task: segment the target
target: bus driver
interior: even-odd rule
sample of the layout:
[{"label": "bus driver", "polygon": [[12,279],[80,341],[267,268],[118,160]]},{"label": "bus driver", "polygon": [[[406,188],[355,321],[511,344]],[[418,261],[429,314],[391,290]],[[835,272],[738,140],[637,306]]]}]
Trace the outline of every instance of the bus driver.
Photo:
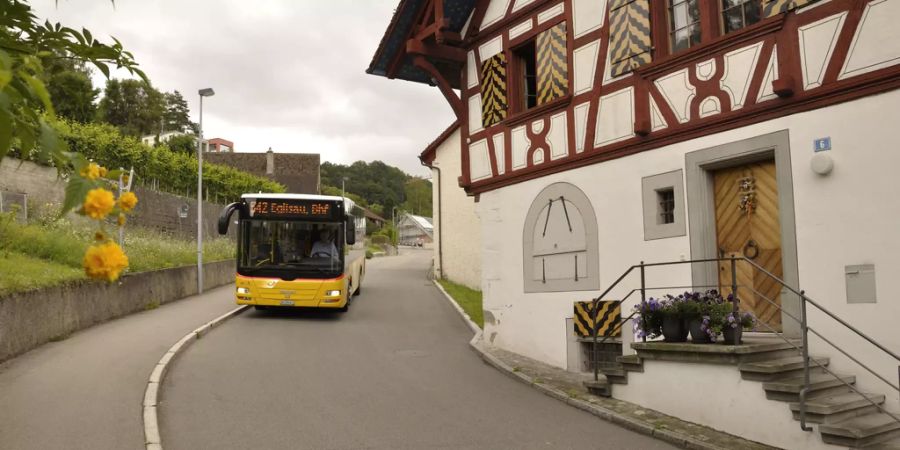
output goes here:
[{"label": "bus driver", "polygon": [[311,257],[325,257],[325,256],[333,258],[338,256],[338,252],[328,230],[324,229],[321,229],[317,231],[318,237],[312,247],[310,254]]}]

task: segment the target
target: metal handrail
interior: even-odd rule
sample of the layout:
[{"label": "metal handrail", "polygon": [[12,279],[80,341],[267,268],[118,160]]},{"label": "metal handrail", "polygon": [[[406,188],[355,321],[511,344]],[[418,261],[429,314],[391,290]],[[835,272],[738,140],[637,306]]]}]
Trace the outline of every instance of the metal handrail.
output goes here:
[{"label": "metal handrail", "polygon": [[[592,300],[592,330],[594,358],[594,381],[599,380],[599,366],[597,362],[598,343],[597,304],[636,268],[640,268],[641,288],[632,289],[625,297],[615,302],[620,305],[635,292],[641,291],[641,311],[646,303],[646,291],[660,288],[647,288],[645,268],[650,267],[669,266],[673,265],[731,261],[732,298],[733,312],[736,318],[739,311],[738,287],[736,277],[736,261],[745,261],[757,270],[800,297],[800,317],[798,318],[786,311],[779,305],[752,287],[740,286],[748,289],[774,306],[783,314],[801,325],[801,343],[799,347],[781,333],[762,321],[758,322],[801,352],[804,365],[803,370],[804,385],[799,394],[801,430],[809,431],[813,428],[806,426],[806,397],[810,387],[810,360],[808,348],[808,335],[810,331],[856,363],[896,390],[900,391],[900,385],[896,386],[809,326],[806,304],[810,303],[819,310],[890,356],[900,362],[900,356],[885,347],[864,333],[808,297],[803,290],[798,290],[788,285],[785,281],[746,257],[732,257],[725,258],[712,258],[652,263],[647,264],[642,261],[636,265],[632,265],[599,296]],[[898,422],[900,418],[872,400],[817,361],[812,361],[817,365],[880,410]],[[601,345],[627,321],[632,319],[637,310],[604,334]],[[642,314],[642,329],[646,330],[646,321]],[[898,379],[900,379],[900,366],[898,366]],[[646,334],[642,338],[646,342]]]},{"label": "metal handrail", "polygon": [[[824,365],[818,361],[808,357],[808,352],[804,360],[805,364],[812,362],[824,371],[831,375],[855,393],[859,395],[866,401],[882,412],[890,416],[895,420],[900,422],[900,418],[862,393],[853,386],[842,379]],[[827,343],[856,363],[880,379],[891,387],[900,391],[898,388],[864,364],[836,345],[812,328],[807,326],[806,329],[812,332]],[[799,394],[801,428],[805,431],[812,431],[811,427],[806,426],[806,397],[808,393],[808,387],[809,383],[808,372],[805,367],[804,376],[805,385]],[[751,287],[745,286],[754,293],[783,312],[786,315],[795,320],[800,321],[788,313],[782,310],[780,306],[768,297]],[[804,349],[796,345],[787,338],[764,322],[758,322],[771,331],[777,336],[794,347],[803,354]]]}]

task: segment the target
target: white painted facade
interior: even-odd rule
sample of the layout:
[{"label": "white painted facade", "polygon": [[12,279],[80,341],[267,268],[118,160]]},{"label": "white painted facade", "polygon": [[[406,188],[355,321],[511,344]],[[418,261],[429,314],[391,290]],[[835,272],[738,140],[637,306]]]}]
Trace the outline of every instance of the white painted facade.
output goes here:
[{"label": "white painted facade", "polygon": [[[486,339],[500,347],[560,367],[566,367],[567,318],[572,316],[572,302],[596,297],[600,291],[525,293],[523,275],[523,229],[526,213],[539,192],[551,183],[564,182],[574,184],[590,198],[598,220],[600,287],[606,288],[632,264],[691,259],[690,231],[684,236],[644,241],[641,178],[686,168],[685,154],[784,130],[789,132],[800,289],[805,289],[808,296],[896,352],[900,352],[900,303],[896,293],[900,291],[900,203],[896,198],[900,185],[895,173],[900,163],[900,152],[891,131],[900,112],[900,91],[894,91],[710,135],[621,158],[546,176],[480,194],[476,208],[484,235],[482,258]],[[896,383],[897,367],[892,360],[810,306],[810,325]],[[854,304],[847,303],[844,266],[860,264],[875,264],[878,303]],[[856,375],[862,391],[888,393],[886,386],[837,352],[811,337],[811,354],[831,356],[832,367],[839,372]],[[650,401],[652,394],[636,394],[638,383],[630,384],[623,394],[630,400],[673,415],[690,419],[695,403]],[[691,267],[684,265],[648,270],[648,286],[691,286]],[[828,152],[834,163],[834,172],[822,177],[811,170],[815,138],[831,137],[834,149]],[[640,285],[638,276],[632,276],[607,298],[616,299]],[[659,382],[672,379],[669,372],[648,367],[640,377]],[[712,383],[716,376],[712,371],[693,372],[692,376]],[[626,316],[640,298],[633,295],[622,308]],[[888,406],[900,407],[897,397],[889,395]],[[616,385],[615,396],[623,391]]]},{"label": "white painted facade", "polygon": [[435,184],[433,191],[434,258],[436,275],[441,275],[450,280],[477,290],[481,290],[481,263],[480,250],[482,238],[480,221],[475,212],[476,204],[473,197],[469,196],[459,187],[457,179],[461,175],[460,150],[460,132],[458,127],[436,149],[435,156],[432,166],[440,170],[432,170],[432,179]]}]

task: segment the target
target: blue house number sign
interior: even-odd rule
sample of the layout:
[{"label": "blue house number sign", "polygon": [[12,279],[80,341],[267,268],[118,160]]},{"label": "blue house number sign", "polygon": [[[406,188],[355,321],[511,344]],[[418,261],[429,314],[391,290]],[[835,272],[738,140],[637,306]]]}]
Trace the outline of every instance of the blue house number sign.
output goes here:
[{"label": "blue house number sign", "polygon": [[814,152],[818,152],[831,150],[832,146],[831,145],[831,137],[825,137],[819,138],[814,140]]}]

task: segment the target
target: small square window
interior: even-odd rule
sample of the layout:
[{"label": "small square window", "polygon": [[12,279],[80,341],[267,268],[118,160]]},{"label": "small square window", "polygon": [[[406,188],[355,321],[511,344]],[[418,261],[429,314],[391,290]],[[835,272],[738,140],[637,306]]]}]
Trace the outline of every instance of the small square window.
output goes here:
[{"label": "small square window", "polygon": [[671,224],[675,222],[675,199],[674,188],[670,187],[669,188],[656,190],[658,203],[657,224]]},{"label": "small square window", "polygon": [[642,178],[642,203],[645,240],[652,240],[686,235],[686,221],[684,207],[685,202],[684,193],[683,170],[673,171]]}]

